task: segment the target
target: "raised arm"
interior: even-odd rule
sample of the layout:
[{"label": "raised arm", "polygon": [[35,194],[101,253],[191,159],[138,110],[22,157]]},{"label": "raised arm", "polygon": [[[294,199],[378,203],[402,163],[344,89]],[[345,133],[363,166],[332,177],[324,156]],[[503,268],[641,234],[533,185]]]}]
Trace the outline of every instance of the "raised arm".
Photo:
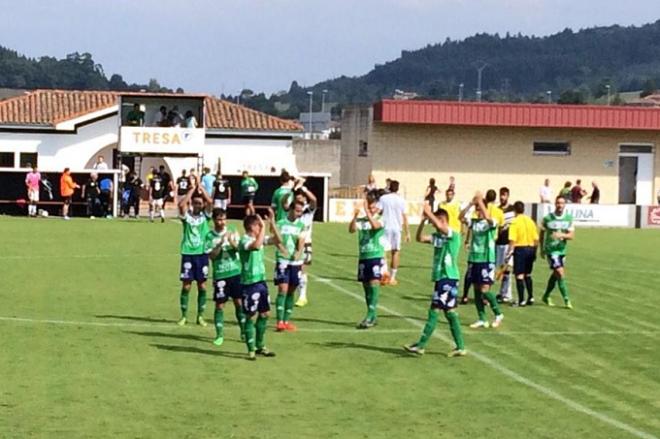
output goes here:
[{"label": "raised arm", "polygon": [[361,209],[359,208],[355,208],[354,210],[353,217],[349,225],[349,233],[355,233],[357,230],[357,219],[361,211]]},{"label": "raised arm", "polygon": [[374,218],[373,214],[371,212],[367,203],[365,203],[365,210],[367,218],[371,226],[372,230],[377,230],[382,228],[383,227],[381,223],[381,222]]},{"label": "raised arm", "polygon": [[318,201],[316,196],[308,189],[304,186],[301,187],[301,188],[307,198],[309,202],[309,205],[311,210],[315,210],[316,209],[318,205]]},{"label": "raised arm", "polygon": [[420,243],[430,243],[431,241],[431,236],[427,235],[423,235],[423,232],[425,224],[428,218],[424,217],[423,217],[419,225],[418,226],[416,234],[416,241]]},{"label": "raised arm", "polygon": [[179,213],[180,217],[182,217],[186,214],[187,208],[187,207],[194,192],[196,188],[195,186],[191,186],[191,187],[186,194],[186,195],[179,200],[178,205]]},{"label": "raised arm", "polygon": [[[434,215],[429,204],[425,203],[424,208],[424,212],[425,216],[434,227],[442,233],[446,235],[448,234],[450,229],[447,221],[441,221],[438,217]],[[419,229],[418,232],[419,234]]]}]

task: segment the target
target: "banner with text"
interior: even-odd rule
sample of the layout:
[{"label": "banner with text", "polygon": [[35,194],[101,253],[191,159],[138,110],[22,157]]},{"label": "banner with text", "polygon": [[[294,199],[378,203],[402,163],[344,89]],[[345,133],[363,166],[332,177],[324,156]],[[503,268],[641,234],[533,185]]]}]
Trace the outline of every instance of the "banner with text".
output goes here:
[{"label": "banner with text", "polygon": [[[329,222],[343,222],[347,223],[351,221],[353,216],[354,210],[363,206],[363,200],[359,199],[329,199]],[[423,202],[406,202],[406,214],[410,224],[420,224],[423,207]]]},{"label": "banner with text", "polygon": [[205,129],[201,128],[180,128],[170,127],[166,128],[158,127],[121,127],[119,150],[123,152],[137,153],[188,154],[200,153],[205,143]]},{"label": "banner with text", "polygon": [[[575,204],[567,203],[566,210],[573,216],[575,227],[635,227],[636,206],[632,205],[608,205],[586,204]],[[540,223],[543,217],[554,210],[554,206],[550,204],[538,204],[539,211],[538,222]]]}]

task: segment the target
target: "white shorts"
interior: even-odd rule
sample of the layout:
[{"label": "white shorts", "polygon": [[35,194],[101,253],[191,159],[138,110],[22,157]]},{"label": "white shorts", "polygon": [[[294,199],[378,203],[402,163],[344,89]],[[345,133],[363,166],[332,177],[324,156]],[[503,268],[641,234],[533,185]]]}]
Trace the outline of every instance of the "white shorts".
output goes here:
[{"label": "white shorts", "polygon": [[509,249],[509,245],[496,245],[496,266],[498,267],[506,264],[511,267],[513,266],[513,258],[510,258],[507,262],[506,257]]},{"label": "white shorts", "polygon": [[162,209],[164,200],[162,199],[164,198],[161,198],[157,199],[152,199],[150,203],[150,206],[153,208],[158,207]]},{"label": "white shorts", "polygon": [[401,230],[391,230],[385,229],[382,244],[386,251],[393,251],[391,250],[399,251],[401,248]]},{"label": "white shorts", "polygon": [[226,211],[228,207],[229,203],[229,200],[227,199],[214,199],[213,205],[215,209],[216,208],[222,209]]},{"label": "white shorts", "polygon": [[28,198],[30,202],[39,202],[39,190],[37,189],[28,189]]}]

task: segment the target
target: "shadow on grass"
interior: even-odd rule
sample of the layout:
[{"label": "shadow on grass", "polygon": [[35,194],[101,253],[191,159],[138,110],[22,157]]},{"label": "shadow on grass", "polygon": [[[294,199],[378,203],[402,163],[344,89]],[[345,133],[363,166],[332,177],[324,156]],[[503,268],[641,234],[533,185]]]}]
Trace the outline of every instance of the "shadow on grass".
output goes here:
[{"label": "shadow on grass", "polygon": [[422,322],[426,322],[426,318],[425,318],[418,316],[403,316],[387,314],[382,314],[378,315],[378,320],[385,319],[397,319],[395,320],[405,319],[414,320]]},{"label": "shadow on grass", "polygon": [[175,320],[154,318],[138,316],[111,315],[95,315],[94,317],[101,319],[116,319],[136,321],[142,322],[159,323],[175,323]]},{"label": "shadow on grass", "polygon": [[296,317],[295,320],[297,321],[304,322],[319,323],[331,325],[336,326],[355,328],[356,323],[352,321],[350,322],[344,322],[328,320],[319,319],[311,318]]},{"label": "shadow on grass", "polygon": [[346,253],[326,253],[326,255],[336,257],[341,257],[354,258],[354,259],[358,256],[354,253],[350,254]]},{"label": "shadow on grass", "polygon": [[356,278],[357,277],[340,276],[320,275],[319,275],[322,279],[329,280],[335,280],[348,281],[357,283],[358,282]]},{"label": "shadow on grass", "polygon": [[321,343],[313,343],[316,345],[322,347],[334,349],[347,349],[364,350],[374,352],[378,352],[396,356],[396,357],[409,358],[415,358],[415,357],[401,348],[397,348],[388,346],[380,346],[360,343],[340,342],[325,342]]},{"label": "shadow on grass", "polygon": [[247,355],[238,353],[215,350],[205,349],[189,346],[166,345],[162,344],[151,344],[151,346],[161,350],[164,350],[172,352],[186,353],[208,355],[213,356],[224,357],[234,359],[247,360]]},{"label": "shadow on grass", "polygon": [[398,297],[404,300],[415,301],[431,302],[429,301],[432,300],[428,297],[424,296],[417,296],[403,295],[405,296],[400,296]]},{"label": "shadow on grass", "polygon": [[170,333],[150,331],[126,331],[126,333],[136,335],[147,337],[157,337],[177,339],[199,341],[210,342],[213,338],[197,335],[192,334]]}]

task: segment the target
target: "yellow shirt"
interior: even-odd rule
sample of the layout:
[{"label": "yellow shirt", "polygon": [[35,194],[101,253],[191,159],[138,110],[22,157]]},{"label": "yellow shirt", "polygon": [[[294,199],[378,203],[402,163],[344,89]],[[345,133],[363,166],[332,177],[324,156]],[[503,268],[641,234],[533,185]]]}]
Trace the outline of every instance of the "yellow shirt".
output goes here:
[{"label": "yellow shirt", "polygon": [[504,225],[505,220],[504,213],[495,203],[491,203],[487,205],[487,210],[491,217],[496,223],[499,229]]},{"label": "yellow shirt", "polygon": [[456,201],[450,202],[441,202],[439,207],[447,211],[448,215],[448,223],[451,229],[460,233],[461,229],[461,223],[459,219],[459,215],[461,210],[460,203]]},{"label": "yellow shirt", "polygon": [[516,216],[512,221],[509,228],[509,241],[513,241],[515,247],[534,246],[536,241],[538,244],[539,236],[537,226],[531,218],[526,215],[522,214]]}]

